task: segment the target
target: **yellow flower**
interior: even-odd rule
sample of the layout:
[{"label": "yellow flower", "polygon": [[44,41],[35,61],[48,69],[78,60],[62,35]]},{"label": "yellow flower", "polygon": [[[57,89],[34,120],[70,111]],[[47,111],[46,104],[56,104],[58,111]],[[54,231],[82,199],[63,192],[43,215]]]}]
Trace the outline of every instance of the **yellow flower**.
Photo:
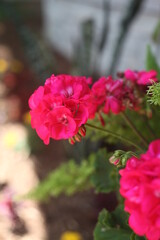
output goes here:
[{"label": "yellow flower", "polygon": [[3,59],[0,59],[0,73],[3,73],[8,69],[9,65],[7,61]]},{"label": "yellow flower", "polygon": [[31,117],[29,112],[27,112],[23,115],[23,119],[24,123],[30,125],[31,123]]},{"label": "yellow flower", "polygon": [[82,240],[82,238],[80,234],[77,232],[67,231],[63,233],[60,239],[61,240]]}]

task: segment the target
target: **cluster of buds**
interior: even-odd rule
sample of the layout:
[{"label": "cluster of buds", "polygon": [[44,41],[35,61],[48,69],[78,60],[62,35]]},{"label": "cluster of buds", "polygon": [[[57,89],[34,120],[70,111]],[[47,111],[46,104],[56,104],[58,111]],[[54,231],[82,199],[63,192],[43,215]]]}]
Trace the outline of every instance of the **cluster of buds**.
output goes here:
[{"label": "cluster of buds", "polygon": [[136,154],[131,151],[126,152],[122,150],[116,150],[110,159],[109,158],[110,163],[116,165],[118,167],[124,167],[126,164],[127,160],[131,158],[133,156],[134,156],[138,157],[135,155]]},{"label": "cluster of buds", "polygon": [[74,136],[70,138],[69,139],[69,143],[73,145],[77,142],[81,142],[83,136],[84,138],[86,134],[86,129],[84,125],[82,125],[79,129],[78,133]]}]

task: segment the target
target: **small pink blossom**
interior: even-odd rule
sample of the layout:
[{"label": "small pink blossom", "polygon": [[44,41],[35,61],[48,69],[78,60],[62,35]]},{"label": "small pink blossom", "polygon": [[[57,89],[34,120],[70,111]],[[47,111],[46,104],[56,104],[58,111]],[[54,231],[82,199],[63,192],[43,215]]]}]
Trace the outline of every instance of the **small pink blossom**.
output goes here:
[{"label": "small pink blossom", "polygon": [[124,73],[125,78],[131,80],[131,81],[136,82],[138,77],[138,72],[130,70],[131,69],[127,69]]},{"label": "small pink blossom", "polygon": [[138,80],[137,82],[138,84],[147,85],[149,84],[150,85],[154,83],[155,82],[157,82],[157,72],[154,70],[150,70],[149,72],[143,71],[139,72],[138,76]]},{"label": "small pink blossom", "polygon": [[141,155],[139,159],[134,157],[129,159],[124,169],[119,171],[121,176],[120,183],[120,191],[121,195],[125,198],[125,211],[129,212],[130,215],[129,220],[129,226],[133,229],[135,233],[141,236],[145,235],[148,240],[160,240],[160,139],[154,141],[150,144],[147,152]]},{"label": "small pink blossom", "polygon": [[147,72],[148,71],[133,71],[129,69],[124,72],[124,74],[125,78],[132,81],[133,82],[139,85],[149,85],[153,84],[153,83],[158,81],[157,78],[157,72],[155,70],[151,70]]},{"label": "small pink blossom", "polygon": [[98,107],[97,108],[96,112],[101,111],[107,114],[111,112],[115,114],[118,114],[123,111],[127,108],[137,110],[135,109],[139,109],[138,104],[138,102],[134,94],[133,88],[129,86],[121,79],[113,80],[111,76],[107,77],[109,78],[104,77],[100,78],[97,82],[94,83],[92,87],[92,91],[94,98],[95,102],[94,106]]},{"label": "small pink blossom", "polygon": [[160,139],[158,139],[154,141],[153,140],[152,144],[149,145],[148,151],[144,154],[141,155],[142,158],[148,160],[150,160],[152,158],[160,158]]},{"label": "small pink blossom", "polygon": [[112,113],[117,114],[124,110],[120,100],[119,100],[116,98],[112,96],[110,96],[106,98],[105,104],[103,110],[103,112],[107,114],[111,111]]}]

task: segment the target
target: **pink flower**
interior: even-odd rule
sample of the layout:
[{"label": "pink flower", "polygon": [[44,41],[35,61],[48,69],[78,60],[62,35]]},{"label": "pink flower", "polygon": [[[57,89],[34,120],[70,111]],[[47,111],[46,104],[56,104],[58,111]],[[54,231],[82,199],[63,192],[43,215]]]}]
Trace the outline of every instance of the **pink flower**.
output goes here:
[{"label": "pink flower", "polygon": [[121,101],[112,96],[110,96],[106,98],[105,104],[103,110],[103,112],[107,114],[111,111],[112,113],[117,114],[121,112],[122,110],[123,112],[123,108],[121,102]]},{"label": "pink flower", "polygon": [[154,83],[155,82],[157,82],[157,72],[154,70],[150,70],[149,72],[143,71],[139,72],[138,76],[138,80],[137,83],[143,85],[148,85],[148,84],[150,85]]},{"label": "pink flower", "polygon": [[84,77],[77,77],[66,75],[62,75],[56,76],[52,75],[49,79],[46,80],[45,85],[38,88],[32,95],[29,100],[29,105],[31,109],[30,113],[31,115],[31,124],[34,129],[36,129],[38,136],[43,140],[45,144],[48,144],[51,137],[52,138],[57,140],[62,139],[67,139],[72,137],[77,134],[81,126],[87,122],[88,118],[91,118],[93,114],[91,110],[91,102],[92,97],[90,89],[87,82],[89,80]]},{"label": "pink flower", "polygon": [[53,75],[52,74],[50,78],[46,80],[45,85],[46,92],[49,92],[55,95],[56,96],[62,96],[66,98],[75,99],[83,99],[88,94],[90,94],[90,89],[87,83],[87,81],[86,77],[73,76],[67,75],[59,75],[57,76]]},{"label": "pink flower", "polygon": [[125,211],[129,212],[130,215],[129,220],[129,226],[133,229],[135,233],[141,236],[146,235],[147,239],[152,240],[160,240],[160,141],[159,139],[152,142],[149,146],[148,151],[144,154],[142,154],[140,158],[130,158],[127,162],[126,167],[122,170],[119,171],[121,176],[120,183],[120,191],[121,195],[125,198]]},{"label": "pink flower", "polygon": [[44,93],[44,89],[41,85],[37,90],[35,90],[34,94],[32,94],[29,100],[29,105],[32,110],[36,109],[36,108],[39,104],[43,98]]},{"label": "pink flower", "polygon": [[61,106],[63,107],[57,108],[55,108],[54,111],[51,111],[48,116],[48,124],[52,123],[51,124],[50,129],[50,135],[53,139],[57,139],[68,138],[74,135],[77,127],[76,124],[75,119],[74,121],[72,113],[68,108]]},{"label": "pink flower", "polygon": [[92,91],[96,101],[97,105],[97,109],[101,106],[103,112],[107,114],[107,113],[112,112],[115,114],[117,114],[122,111],[123,111],[123,105],[121,97],[121,91],[123,83],[121,80],[114,81],[110,75],[108,78],[104,77],[100,78],[92,87]]},{"label": "pink flower", "polygon": [[127,69],[124,73],[125,78],[130,80],[134,82],[136,82],[138,78],[138,72],[130,70],[131,69]]},{"label": "pink flower", "polygon": [[157,72],[155,70],[151,70],[147,72],[148,71],[133,71],[129,69],[124,72],[124,74],[125,78],[132,81],[133,82],[139,85],[149,85],[153,84],[153,83],[158,81],[157,78]]},{"label": "pink flower", "polygon": [[146,160],[150,160],[150,158],[160,158],[160,139],[158,139],[156,140],[149,145],[148,151],[144,154],[141,155],[142,158]]},{"label": "pink flower", "polygon": [[136,110],[137,108],[138,110],[138,102],[135,96],[134,95],[133,89],[124,82],[123,79],[113,80],[111,76],[107,77],[109,78],[103,77],[98,80],[98,81],[93,84],[92,88],[92,92],[94,97],[95,102],[94,106],[98,109],[95,111],[99,112],[100,110],[106,114],[110,113],[111,112],[115,114],[118,114],[123,111],[127,108]]}]

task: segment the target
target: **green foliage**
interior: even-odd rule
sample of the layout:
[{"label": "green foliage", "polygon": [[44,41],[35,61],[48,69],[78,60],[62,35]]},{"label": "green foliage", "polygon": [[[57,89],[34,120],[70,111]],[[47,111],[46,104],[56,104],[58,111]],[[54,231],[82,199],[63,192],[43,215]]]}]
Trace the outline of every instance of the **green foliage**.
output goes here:
[{"label": "green foliage", "polygon": [[[159,121],[160,115],[160,111],[155,113],[152,118],[147,117],[145,114],[140,114],[134,111],[129,111],[129,109],[126,113],[135,125],[142,135],[148,139],[148,141],[152,141],[156,137],[152,134],[149,132],[152,131],[150,128],[153,128],[153,132],[155,131],[158,134],[160,134],[160,126],[157,126],[157,121]],[[134,132],[128,125],[124,120],[124,119],[121,114],[116,115],[112,114],[106,115],[108,114],[104,115],[103,116],[106,124],[105,124],[104,128],[111,131],[123,136],[127,136],[128,139],[135,139],[136,143],[140,145],[140,142]],[[91,139],[93,141],[98,141],[98,140],[102,141],[102,139],[108,144],[118,144],[118,148],[125,146],[125,150],[127,146],[129,149],[133,150],[129,144],[128,146],[128,143],[121,141],[114,137],[106,133],[95,131],[93,134],[93,131],[88,128],[87,129],[87,137]],[[92,120],[92,124],[98,126],[102,127],[102,126],[98,118],[94,118],[96,119]],[[147,112],[148,111],[152,111],[148,102],[146,102],[146,108],[148,108]]]},{"label": "green foliage", "polygon": [[[124,130],[125,132],[125,127],[123,123],[124,121],[120,115],[116,115],[112,114],[109,115],[105,114],[107,115],[103,115],[103,118],[106,124],[105,124],[104,128],[108,130],[116,132],[118,134],[123,134]],[[87,129],[87,137],[94,141],[102,140],[102,139],[108,143],[114,144],[120,141],[115,138],[106,133],[102,132],[99,132],[95,130],[95,133],[92,129],[88,128]],[[97,116],[90,122],[94,125],[100,127],[102,127],[101,122],[100,122],[98,117]],[[122,127],[119,127],[120,126]]]},{"label": "green foliage", "polygon": [[[127,160],[133,156],[136,157],[138,157],[138,155],[131,151],[126,151],[128,152],[120,150],[116,150],[110,159],[110,161],[111,163],[116,165],[118,167],[125,167]],[[118,159],[118,163],[117,161]]]},{"label": "green foliage", "polygon": [[154,138],[154,139],[159,138],[160,134],[160,125],[158,124],[160,117],[160,111],[159,106],[152,106],[152,110],[153,114],[151,119],[149,119],[149,123],[154,132],[155,137]]},{"label": "green foliage", "polygon": [[105,209],[101,211],[101,212],[99,215],[98,222],[94,231],[94,240],[109,240],[113,239],[120,240],[128,240],[130,239],[131,231],[128,226],[127,224],[127,220],[128,218],[127,214],[123,211],[122,206],[119,206],[114,212],[110,213],[106,210]]},{"label": "green foliage", "polygon": [[130,240],[145,240],[146,238],[142,236],[139,236],[137,235],[133,232],[130,237]]},{"label": "green foliage", "polygon": [[91,180],[96,190],[96,192],[102,192],[107,193],[117,189],[118,185],[118,172],[116,168],[116,167],[109,163],[109,155],[107,155],[105,150],[104,149],[102,150],[97,152],[96,156],[95,154],[94,171],[91,177]]},{"label": "green foliage", "polygon": [[94,231],[94,240],[109,240],[113,239],[120,240],[145,240],[145,237],[142,237],[138,236],[132,232],[128,225],[128,215],[125,211],[124,213],[123,205],[120,205],[112,212],[111,213],[104,209],[103,209],[99,215],[97,224]]},{"label": "green foliage", "polygon": [[[145,114],[141,114],[141,115],[136,112],[132,111],[128,111],[128,115],[137,128],[149,143],[160,135],[160,125],[157,124],[158,121],[159,123],[160,115],[160,111],[155,107],[153,108],[147,101],[146,103],[146,111],[149,113],[147,117]],[[128,128],[130,131],[126,132],[128,138],[130,136],[131,140],[132,139],[136,139],[136,140],[138,144],[138,140],[137,137],[135,138],[133,131],[132,131]],[[131,137],[131,132],[132,132],[132,136]],[[125,134],[124,132],[123,134]]]},{"label": "green foliage", "polygon": [[61,164],[59,168],[50,173],[47,178],[43,181],[32,191],[25,195],[26,198],[31,198],[36,199],[41,201],[46,199],[50,196],[58,197],[61,194],[71,195],[77,192],[89,189],[89,188],[94,187],[97,192],[109,192],[117,189],[118,183],[118,172],[116,168],[108,162],[108,157],[105,150],[99,150],[96,154],[91,154],[87,160],[82,160],[80,164],[77,164],[75,161],[71,160],[66,163]]},{"label": "green foliage", "polygon": [[155,83],[154,85],[150,86],[147,93],[149,97],[149,102],[152,104],[156,105],[160,105],[160,83]]},{"label": "green foliage", "polygon": [[145,237],[137,236],[136,234],[135,239],[136,240],[146,240],[146,238]]},{"label": "green foliage", "polygon": [[124,206],[122,204],[118,204],[120,205],[111,213],[110,213],[114,221],[114,227],[119,227],[126,230],[130,231],[130,229],[128,225],[128,215],[124,210]]},{"label": "green foliage", "polygon": [[[150,103],[156,105],[160,105],[160,84],[159,82],[157,83],[152,84],[154,85],[149,86],[149,88],[147,92],[149,100]],[[157,71],[158,73],[158,77],[160,81],[160,67],[159,67],[155,57],[152,52],[150,47],[149,45],[147,49],[146,62],[146,66],[147,70],[149,70],[153,69]]]},{"label": "green foliage", "polygon": [[156,70],[158,74],[158,78],[160,79],[160,69],[156,59],[154,55],[151,50],[150,46],[148,44],[147,48],[146,57],[146,70]]},{"label": "green foliage", "polygon": [[94,170],[94,158],[92,154],[87,161],[83,160],[80,165],[71,160],[69,162],[61,164],[61,166],[49,174],[47,178],[41,183],[32,191],[28,194],[25,196],[28,198],[33,198],[39,200],[44,200],[48,198],[50,196],[54,196],[56,197],[63,193],[67,195],[70,195],[75,193],[76,192],[89,189],[92,185],[89,179]]},{"label": "green foliage", "polygon": [[159,20],[156,26],[152,35],[152,39],[155,43],[159,44],[160,40],[160,20]]},{"label": "green foliage", "polygon": [[94,21],[91,19],[84,21],[81,25],[81,40],[77,46],[75,46],[75,51],[74,62],[75,68],[73,73],[76,75],[77,73],[82,75],[89,76],[91,73],[90,62],[91,64],[91,58],[92,46],[94,38]]},{"label": "green foliage", "polygon": [[135,240],[145,240],[147,238],[139,236],[136,235],[135,238]]}]

